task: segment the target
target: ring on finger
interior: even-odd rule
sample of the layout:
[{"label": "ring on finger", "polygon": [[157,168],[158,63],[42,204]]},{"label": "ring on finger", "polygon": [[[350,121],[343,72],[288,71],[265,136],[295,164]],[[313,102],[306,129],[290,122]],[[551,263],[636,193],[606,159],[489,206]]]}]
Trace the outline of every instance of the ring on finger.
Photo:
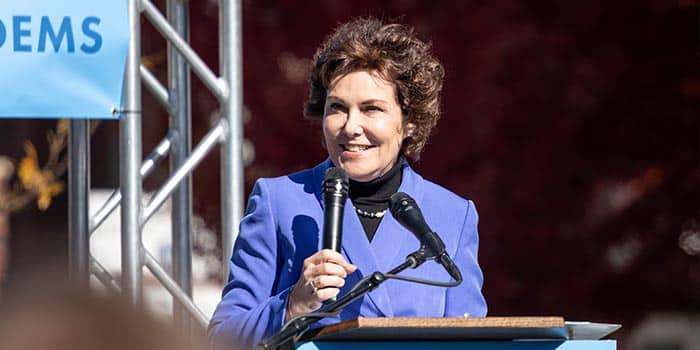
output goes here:
[{"label": "ring on finger", "polygon": [[316,294],[318,290],[318,289],[313,279],[311,280],[310,280],[309,284],[311,285],[312,289],[312,294],[315,295],[316,295]]}]

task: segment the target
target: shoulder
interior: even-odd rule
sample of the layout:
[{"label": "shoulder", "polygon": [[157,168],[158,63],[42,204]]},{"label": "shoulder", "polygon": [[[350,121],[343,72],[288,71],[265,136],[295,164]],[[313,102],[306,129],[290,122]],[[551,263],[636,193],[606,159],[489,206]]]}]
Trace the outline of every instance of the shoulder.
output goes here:
[{"label": "shoulder", "polygon": [[471,204],[471,200],[464,198],[461,196],[446,188],[431,181],[424,179],[425,192],[425,196],[446,201],[454,205],[458,205],[467,206]]},{"label": "shoulder", "polygon": [[426,179],[412,169],[410,169],[416,181],[420,183],[422,188],[422,193],[424,200],[433,205],[444,203],[445,205],[452,206],[467,207],[474,204],[471,200],[467,199],[444,187],[430,180]]},{"label": "shoulder", "polygon": [[323,174],[326,167],[326,161],[315,167],[303,170],[282,176],[261,178],[257,180],[250,197],[257,195],[261,196],[272,207],[274,212],[282,213],[289,210],[302,208],[316,205],[318,194],[320,187]]},{"label": "shoulder", "polygon": [[320,181],[315,181],[319,173],[322,174],[328,166],[328,161],[325,161],[312,168],[305,169],[290,174],[274,177],[259,178],[256,182],[256,187],[259,186],[276,191],[293,191],[296,189],[304,190],[305,192],[312,193],[314,192],[314,183],[319,182],[316,185],[320,186]]},{"label": "shoulder", "polygon": [[302,185],[317,184],[320,188],[325,172],[332,164],[329,158],[312,168],[301,170],[290,174],[274,177],[261,178],[256,182],[264,183],[268,186],[285,186]]},{"label": "shoulder", "polygon": [[470,217],[478,218],[475,205],[473,201],[458,194],[444,187],[424,178],[415,173],[415,177],[421,184],[421,191],[420,200],[417,199],[421,208],[426,216],[427,220],[429,216],[435,223],[450,223],[453,225],[465,225]]}]

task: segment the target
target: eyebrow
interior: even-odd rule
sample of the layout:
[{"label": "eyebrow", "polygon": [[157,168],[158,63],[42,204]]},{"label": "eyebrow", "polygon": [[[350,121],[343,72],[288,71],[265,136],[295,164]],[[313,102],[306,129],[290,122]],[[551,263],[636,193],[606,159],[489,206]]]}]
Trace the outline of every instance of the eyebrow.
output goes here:
[{"label": "eyebrow", "polygon": [[360,105],[377,104],[375,103],[387,104],[388,102],[384,100],[380,99],[368,99],[370,100],[366,100],[360,103],[362,104]]},{"label": "eyebrow", "polygon": [[[359,104],[362,105],[374,104],[376,103],[387,104],[388,102],[382,99],[369,99],[364,101],[363,101]],[[328,95],[326,99],[327,101],[331,100],[339,102],[346,103],[344,99],[331,95],[329,97]]]},{"label": "eyebrow", "polygon": [[331,95],[326,97],[326,101],[332,100],[344,103],[346,102],[342,99],[338,97]]}]

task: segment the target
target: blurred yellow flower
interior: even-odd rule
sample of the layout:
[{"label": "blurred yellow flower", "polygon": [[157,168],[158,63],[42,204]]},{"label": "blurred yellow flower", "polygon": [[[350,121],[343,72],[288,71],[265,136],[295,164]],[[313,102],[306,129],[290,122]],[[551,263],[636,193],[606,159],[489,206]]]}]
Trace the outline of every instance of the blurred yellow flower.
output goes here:
[{"label": "blurred yellow flower", "polygon": [[61,182],[52,182],[45,187],[41,188],[38,194],[37,201],[37,205],[42,211],[47,209],[51,203],[52,198],[63,192],[64,186]]},{"label": "blurred yellow flower", "polygon": [[67,135],[69,127],[69,123],[68,119],[61,119],[57,122],[56,129],[56,134],[64,136]]},{"label": "blurred yellow flower", "polygon": [[26,156],[20,160],[18,167],[17,173],[23,188],[37,196],[37,205],[42,211],[47,209],[51,203],[52,198],[61,193],[65,186],[60,182],[55,180],[55,176],[51,170],[40,170],[37,151],[31,142],[26,142],[24,146],[25,150]]}]

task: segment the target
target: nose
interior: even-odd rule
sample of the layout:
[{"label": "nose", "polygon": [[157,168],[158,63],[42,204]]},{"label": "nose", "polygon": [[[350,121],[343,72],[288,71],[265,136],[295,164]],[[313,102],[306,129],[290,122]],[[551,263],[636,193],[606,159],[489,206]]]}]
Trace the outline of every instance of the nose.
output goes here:
[{"label": "nose", "polygon": [[346,121],[343,129],[346,135],[354,137],[362,135],[363,131],[362,120],[360,113],[357,109],[351,108],[348,112]]}]

